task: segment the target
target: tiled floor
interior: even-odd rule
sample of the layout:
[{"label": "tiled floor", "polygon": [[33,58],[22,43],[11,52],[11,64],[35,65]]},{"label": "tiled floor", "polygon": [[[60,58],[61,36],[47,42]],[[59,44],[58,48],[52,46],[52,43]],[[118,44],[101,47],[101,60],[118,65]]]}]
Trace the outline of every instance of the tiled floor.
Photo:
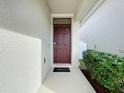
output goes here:
[{"label": "tiled floor", "polygon": [[43,84],[42,88],[40,89],[39,93],[96,93],[95,91],[87,80],[79,69],[80,68],[73,68],[72,67],[71,72],[52,72],[52,68],[50,71]]}]

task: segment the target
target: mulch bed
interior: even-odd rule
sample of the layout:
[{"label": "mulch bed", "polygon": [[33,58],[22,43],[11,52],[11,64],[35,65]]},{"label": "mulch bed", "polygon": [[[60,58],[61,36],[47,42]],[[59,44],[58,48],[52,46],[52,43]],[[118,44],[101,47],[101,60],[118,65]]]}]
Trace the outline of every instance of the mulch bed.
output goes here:
[{"label": "mulch bed", "polygon": [[91,78],[90,73],[86,70],[81,70],[82,72],[90,83],[93,87],[97,93],[110,93],[110,91],[104,87],[99,84],[96,80],[92,79]]}]

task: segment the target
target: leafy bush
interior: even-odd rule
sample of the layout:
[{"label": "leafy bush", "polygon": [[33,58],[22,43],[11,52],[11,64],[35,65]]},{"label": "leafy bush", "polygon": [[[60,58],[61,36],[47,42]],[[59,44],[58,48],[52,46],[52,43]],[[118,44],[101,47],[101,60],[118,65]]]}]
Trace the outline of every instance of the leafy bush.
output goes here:
[{"label": "leafy bush", "polygon": [[86,69],[87,69],[84,61],[82,60],[84,59],[79,59],[80,65],[80,69],[83,69],[81,70]]},{"label": "leafy bush", "polygon": [[92,79],[96,79],[100,84],[107,88],[112,92],[110,93],[121,93],[120,91],[121,89],[124,85],[124,58],[119,57],[119,56],[106,53],[102,52],[95,51],[91,50],[86,50],[88,51],[85,51],[83,55],[84,55],[84,59],[83,59],[87,67],[87,68],[91,75]]}]

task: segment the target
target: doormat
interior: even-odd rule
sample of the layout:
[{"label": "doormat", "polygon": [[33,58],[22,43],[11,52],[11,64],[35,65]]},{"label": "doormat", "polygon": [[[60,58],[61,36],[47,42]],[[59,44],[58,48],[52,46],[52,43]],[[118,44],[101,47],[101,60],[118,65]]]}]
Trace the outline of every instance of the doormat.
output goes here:
[{"label": "doormat", "polygon": [[55,67],[53,71],[54,72],[70,72],[70,68],[59,67]]}]

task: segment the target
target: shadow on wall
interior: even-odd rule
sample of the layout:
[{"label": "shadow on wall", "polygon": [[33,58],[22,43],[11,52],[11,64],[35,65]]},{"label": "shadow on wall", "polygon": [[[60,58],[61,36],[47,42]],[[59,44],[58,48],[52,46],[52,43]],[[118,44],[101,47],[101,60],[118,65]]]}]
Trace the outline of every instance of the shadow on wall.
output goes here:
[{"label": "shadow on wall", "polygon": [[[35,0],[0,0],[0,93],[36,93],[36,92],[40,86],[41,82],[41,39],[43,40],[47,37],[48,33],[47,31],[49,31],[47,25],[48,27],[48,22],[46,21],[47,17],[46,15],[45,17],[45,11],[42,11],[45,9],[40,8],[40,3]],[[43,44],[43,48],[44,46],[46,44]]]},{"label": "shadow on wall", "polygon": [[[46,0],[10,0],[12,1],[6,0],[0,0],[0,27],[1,29],[5,29],[9,31],[18,33],[23,35],[28,36],[35,38],[42,39],[42,58],[41,56],[42,67],[43,71],[42,69],[43,74],[42,77],[45,77],[45,75],[48,71],[50,59],[50,44],[47,43],[50,43],[50,35],[51,37],[50,28],[50,15],[46,5],[44,1]],[[46,61],[45,65],[43,62],[43,61],[45,57]]]},{"label": "shadow on wall", "polygon": [[[30,36],[38,38],[41,38],[42,35],[41,33],[43,31],[47,28],[49,27],[45,27],[47,23],[45,22],[46,20],[45,21],[46,16],[41,13],[46,11],[41,10],[40,5],[40,3],[35,1],[36,0],[30,0],[30,2],[27,0],[22,0],[20,1],[16,0],[12,0],[11,2],[8,0],[0,0],[0,28],[7,29],[9,30],[7,31],[14,31],[14,32]],[[46,35],[46,33],[43,34],[44,35]]]}]

